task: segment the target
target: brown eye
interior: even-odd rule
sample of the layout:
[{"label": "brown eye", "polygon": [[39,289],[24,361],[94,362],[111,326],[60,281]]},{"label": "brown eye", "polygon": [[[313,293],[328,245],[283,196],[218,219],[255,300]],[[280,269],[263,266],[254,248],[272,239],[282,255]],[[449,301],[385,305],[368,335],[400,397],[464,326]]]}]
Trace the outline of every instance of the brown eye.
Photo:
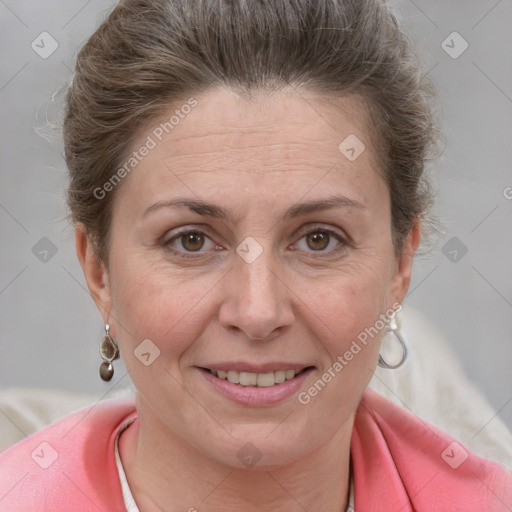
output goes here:
[{"label": "brown eye", "polygon": [[211,257],[215,253],[224,249],[217,244],[205,232],[195,229],[182,230],[176,233],[172,237],[165,239],[159,244],[167,250],[171,252],[173,256],[180,258],[203,258]]},{"label": "brown eye", "polygon": [[323,250],[329,245],[330,239],[330,235],[325,231],[315,231],[306,235],[306,242],[309,249],[316,251]]},{"label": "brown eye", "polygon": [[205,238],[203,234],[198,232],[189,232],[181,235],[181,242],[184,249],[191,252],[200,250],[203,246],[205,242]]}]

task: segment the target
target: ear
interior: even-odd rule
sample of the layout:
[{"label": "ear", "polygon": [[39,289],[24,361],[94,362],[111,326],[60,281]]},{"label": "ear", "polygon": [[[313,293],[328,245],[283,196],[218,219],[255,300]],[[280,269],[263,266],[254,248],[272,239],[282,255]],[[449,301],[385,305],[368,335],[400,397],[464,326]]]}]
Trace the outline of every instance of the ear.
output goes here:
[{"label": "ear", "polygon": [[421,238],[421,222],[418,218],[414,223],[410,231],[404,241],[401,255],[397,259],[397,265],[395,273],[392,278],[391,285],[390,296],[393,302],[401,304],[405,297],[409,287],[412,274],[413,261],[414,255],[419,245]]},{"label": "ear", "polygon": [[91,295],[103,318],[104,323],[108,322],[110,313],[112,308],[112,298],[107,270],[105,264],[97,256],[94,250],[94,244],[89,238],[83,225],[79,223],[75,228],[75,242],[77,255],[81,266]]}]

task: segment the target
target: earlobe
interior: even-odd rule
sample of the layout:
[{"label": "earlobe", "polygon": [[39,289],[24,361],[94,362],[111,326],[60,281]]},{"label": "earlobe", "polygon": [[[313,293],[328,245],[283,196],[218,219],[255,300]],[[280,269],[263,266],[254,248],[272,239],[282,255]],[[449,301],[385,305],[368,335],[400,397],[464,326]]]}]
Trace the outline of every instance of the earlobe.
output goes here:
[{"label": "earlobe", "polygon": [[421,239],[421,222],[418,218],[413,225],[410,231],[404,240],[402,252],[398,260],[397,268],[392,280],[391,295],[392,299],[396,302],[401,303],[405,297],[409,287],[412,275],[413,259]]},{"label": "earlobe", "polygon": [[75,241],[77,256],[83,271],[90,293],[103,318],[104,323],[107,323],[110,312],[112,308],[112,298],[107,270],[104,262],[99,259],[94,249],[94,244],[88,236],[83,224],[77,224],[75,227]]}]

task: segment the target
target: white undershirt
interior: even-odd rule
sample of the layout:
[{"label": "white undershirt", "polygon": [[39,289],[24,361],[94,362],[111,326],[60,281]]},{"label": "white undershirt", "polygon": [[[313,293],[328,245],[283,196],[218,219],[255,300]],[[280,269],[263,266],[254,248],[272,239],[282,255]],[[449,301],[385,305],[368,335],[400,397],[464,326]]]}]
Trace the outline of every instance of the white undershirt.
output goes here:
[{"label": "white undershirt", "polygon": [[[122,489],[123,498],[127,512],[140,512],[136,504],[128,484],[122,463],[119,455],[118,442],[120,435],[136,418],[131,418],[121,426],[115,440],[115,458]],[[354,489],[353,480],[351,476],[350,483],[349,503],[346,509],[346,512],[355,512],[354,505]]]},{"label": "white undershirt", "polygon": [[124,423],[120,429],[115,439],[115,453],[116,463],[118,471],[121,484],[123,497],[127,512],[140,512],[135,502],[127,481],[123,466],[120,457],[118,447],[118,440],[120,436],[124,429],[128,427],[136,418],[132,418]]}]

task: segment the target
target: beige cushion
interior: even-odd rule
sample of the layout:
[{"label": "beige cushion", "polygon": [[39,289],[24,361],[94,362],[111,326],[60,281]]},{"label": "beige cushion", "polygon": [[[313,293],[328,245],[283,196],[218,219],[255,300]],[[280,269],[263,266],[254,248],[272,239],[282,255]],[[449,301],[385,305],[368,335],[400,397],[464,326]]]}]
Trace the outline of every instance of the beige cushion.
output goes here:
[{"label": "beige cushion", "polygon": [[378,368],[369,386],[403,407],[449,434],[476,454],[500,463],[512,472],[512,435],[506,426],[499,418],[482,393],[468,380],[457,358],[440,333],[423,314],[409,307],[404,307],[400,315],[402,325],[401,330],[409,348],[407,362],[397,370],[387,370]]}]

